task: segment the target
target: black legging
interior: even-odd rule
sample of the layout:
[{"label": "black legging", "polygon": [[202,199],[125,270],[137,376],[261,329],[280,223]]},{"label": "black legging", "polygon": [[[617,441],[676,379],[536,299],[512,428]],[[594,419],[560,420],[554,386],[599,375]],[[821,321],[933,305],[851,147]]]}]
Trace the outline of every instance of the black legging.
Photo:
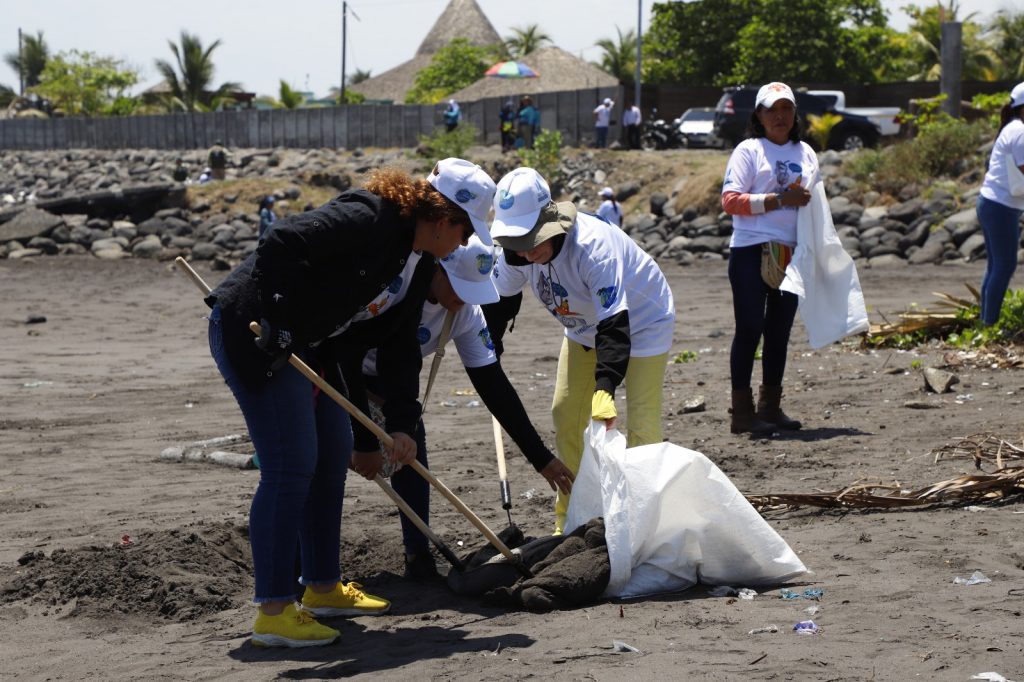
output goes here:
[{"label": "black legging", "polygon": [[762,383],[767,386],[781,386],[785,369],[788,341],[798,304],[798,297],[794,294],[772,289],[765,284],[760,275],[761,244],[731,249],[728,272],[733,294],[733,305],[736,328],[730,355],[731,382],[733,390],[750,388],[756,349],[763,335],[762,362]]}]

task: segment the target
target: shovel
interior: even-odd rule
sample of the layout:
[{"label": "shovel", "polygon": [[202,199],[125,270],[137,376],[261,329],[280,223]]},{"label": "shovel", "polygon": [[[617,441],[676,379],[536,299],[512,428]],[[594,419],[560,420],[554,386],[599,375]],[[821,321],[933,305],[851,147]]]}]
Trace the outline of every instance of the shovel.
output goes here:
[{"label": "shovel", "polygon": [[[480,518],[475,515],[453,492],[418,462],[413,460],[409,465],[439,491],[461,513],[480,531],[492,546],[496,549],[526,577],[532,576],[528,568],[522,564],[520,557],[507,547]],[[393,443],[392,437],[295,355],[291,354],[288,361],[292,366],[344,409],[379,439],[387,447],[391,447]],[[201,278],[183,258],[179,257],[174,261],[199,287],[204,293],[209,294],[210,289]],[[254,321],[249,323],[251,331],[257,335],[261,333],[259,324]],[[428,526],[419,520],[423,527],[417,526],[421,531]],[[430,532],[424,532],[429,537],[437,535]],[[414,513],[409,519],[419,518]],[[457,568],[461,563],[453,563]]]},{"label": "shovel", "polygon": [[502,433],[502,428],[496,417],[492,416],[492,425],[496,449],[496,453],[500,486],[500,496],[502,507],[506,512],[508,517],[509,525],[514,527],[510,512],[512,505],[510,487],[507,478],[507,474],[503,440]]}]

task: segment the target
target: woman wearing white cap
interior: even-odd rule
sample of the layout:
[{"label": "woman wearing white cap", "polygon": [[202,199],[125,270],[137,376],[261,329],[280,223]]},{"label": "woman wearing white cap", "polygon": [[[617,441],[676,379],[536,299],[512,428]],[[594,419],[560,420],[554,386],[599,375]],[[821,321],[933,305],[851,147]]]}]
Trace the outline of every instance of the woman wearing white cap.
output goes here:
[{"label": "woman wearing white cap", "polygon": [[[602,420],[611,427],[617,415],[613,397],[616,388],[625,381],[628,413],[627,436],[629,447],[661,441],[662,384],[673,333],[675,315],[672,291],[655,261],[621,231],[595,216],[579,213],[571,202],[553,202],[547,182],[532,168],[519,168],[506,175],[498,184],[492,233],[503,249],[495,268],[494,281],[503,300],[484,309],[496,345],[500,342],[508,320],[515,315],[522,290],[529,286],[543,306],[565,327],[552,406],[558,456],[574,473],[578,471],[583,448],[583,434],[590,419]],[[562,532],[570,495],[559,492],[556,502],[555,533]]]},{"label": "woman wearing white cap", "polygon": [[[500,365],[480,305],[497,302],[498,296],[491,275],[494,262],[493,249],[474,237],[468,244],[442,259],[435,272],[423,310],[417,334],[423,358],[438,350],[439,337],[448,311],[454,312],[450,336],[474,388],[488,409],[508,433],[537,471],[546,479],[553,490],[570,492],[574,476],[548,449],[530,421],[522,402]],[[405,552],[405,573],[407,578],[424,580],[438,577],[427,538],[403,515],[401,519]],[[429,484],[410,468],[401,468],[390,477],[393,487],[422,519],[429,520]],[[386,394],[383,383],[378,375],[378,352],[370,351],[361,367],[367,385],[373,393]],[[370,479],[380,472],[383,461],[379,457],[360,462],[353,467],[360,474]],[[421,419],[417,433],[417,461],[428,467],[425,430]]]},{"label": "woman wearing white cap", "polygon": [[[254,251],[206,300],[211,307],[209,334],[211,353],[240,406],[261,462],[260,479],[249,516],[255,578],[255,600],[260,607],[253,629],[253,642],[260,645],[299,647],[329,644],[340,632],[319,624],[311,615],[379,614],[389,609],[388,601],[361,592],[355,583],[342,583],[339,567],[340,518],[346,476],[354,440],[348,415],[331,400],[319,400],[306,379],[286,363],[292,352],[325,373],[339,387],[336,367],[346,361],[344,344],[322,342],[359,320],[368,324],[393,303],[391,290],[404,275],[422,283],[401,304],[406,314],[391,314],[395,327],[386,331],[396,379],[388,383],[405,389],[388,396],[391,407],[387,426],[395,442],[390,458],[407,463],[415,457],[414,432],[420,409],[416,400],[421,362],[415,332],[435,257],[445,257],[476,232],[485,243],[490,243],[486,219],[495,184],[478,166],[459,159],[446,159],[437,165],[427,180],[414,180],[401,172],[383,169],[372,175],[364,190],[347,191],[318,209],[281,218]],[[296,545],[300,546],[303,583],[307,586],[299,610],[292,599]],[[366,403],[365,395],[349,386],[349,398],[358,405]],[[255,344],[248,323],[259,319],[262,330]]]},{"label": "woman wearing white cap", "polygon": [[981,318],[984,324],[991,325],[998,321],[1004,297],[1016,267],[1021,234],[1020,221],[1024,208],[1024,81],[1012,88],[1010,101],[1002,108],[1000,131],[994,144],[976,208],[977,215],[984,232],[987,254],[987,262],[981,290]]},{"label": "woman wearing white cap", "polygon": [[[728,161],[722,192],[722,206],[734,218],[728,269],[732,292],[736,328],[730,355],[732,394],[731,432],[768,433],[776,428],[799,429],[800,422],[788,417],[780,407],[788,341],[799,301],[796,295],[778,289],[779,282],[768,283],[762,275],[762,259],[769,259],[783,272],[796,245],[797,209],[810,201],[809,188],[819,179],[816,153],[799,138],[800,127],[793,92],[786,84],[776,82],[765,85],[758,92],[748,130],[749,137],[736,147]],[[756,350],[763,337],[762,384],[755,414],[751,385]]]},{"label": "woman wearing white cap", "polygon": [[622,218],[622,213],[620,205],[616,200],[614,190],[610,187],[605,187],[600,191],[600,196],[603,200],[597,211],[597,215],[615,226],[621,226]]}]

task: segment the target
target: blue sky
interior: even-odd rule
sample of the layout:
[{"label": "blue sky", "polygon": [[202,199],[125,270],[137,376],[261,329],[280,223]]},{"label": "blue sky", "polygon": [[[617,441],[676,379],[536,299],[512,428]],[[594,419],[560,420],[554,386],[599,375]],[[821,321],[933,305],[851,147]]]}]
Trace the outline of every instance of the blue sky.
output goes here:
[{"label": "blue sky", "polygon": [[[0,55],[17,50],[17,28],[33,34],[40,29],[53,52],[74,48],[119,57],[142,73],[140,90],[159,81],[153,62],[155,58],[172,59],[167,40],[177,40],[181,28],[198,34],[206,44],[220,38],[222,44],[215,53],[216,82],[232,80],[259,94],[276,94],[280,78],[297,88],[321,95],[341,80],[341,0],[125,0],[0,0],[0,15],[4,20],[0,35]],[[601,51],[593,45],[600,38],[616,38],[616,27],[625,30],[636,27],[638,3],[634,0],[476,0],[502,37],[510,34],[512,28],[537,23],[560,47],[589,60],[597,60]],[[351,0],[349,5],[360,20],[350,15],[348,26],[347,72],[366,68],[376,75],[410,58],[449,0]],[[962,13],[978,12],[982,20],[1003,7],[1020,6],[1009,0],[959,0]],[[883,0],[895,28],[906,29],[907,17],[898,9],[911,0]],[[0,64],[0,82],[18,89],[17,74],[5,64]],[[652,0],[642,0],[644,28],[648,25]]]}]

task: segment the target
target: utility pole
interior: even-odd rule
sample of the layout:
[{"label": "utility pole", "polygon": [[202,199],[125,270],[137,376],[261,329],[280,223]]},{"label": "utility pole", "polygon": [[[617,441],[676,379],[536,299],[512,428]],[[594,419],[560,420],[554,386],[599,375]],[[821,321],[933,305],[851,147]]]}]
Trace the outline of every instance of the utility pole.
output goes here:
[{"label": "utility pole", "polygon": [[24,96],[25,84],[24,70],[25,66],[24,62],[23,37],[21,28],[19,26],[18,31],[18,42],[19,78],[20,86],[19,95],[23,97]]},{"label": "utility pole", "polygon": [[641,53],[642,41],[642,0],[638,0],[637,38],[636,51],[635,84],[634,103],[640,111],[641,108]]},{"label": "utility pole", "polygon": [[343,1],[342,12],[342,33],[341,68],[341,75],[339,95],[339,105],[344,104],[345,100],[346,55],[347,25],[347,1]]},{"label": "utility pole", "polygon": [[962,42],[962,23],[954,21],[948,21],[941,24],[940,66],[941,70],[940,80],[942,93],[946,95],[946,99],[943,104],[943,110],[951,116],[959,118],[961,114]]}]

